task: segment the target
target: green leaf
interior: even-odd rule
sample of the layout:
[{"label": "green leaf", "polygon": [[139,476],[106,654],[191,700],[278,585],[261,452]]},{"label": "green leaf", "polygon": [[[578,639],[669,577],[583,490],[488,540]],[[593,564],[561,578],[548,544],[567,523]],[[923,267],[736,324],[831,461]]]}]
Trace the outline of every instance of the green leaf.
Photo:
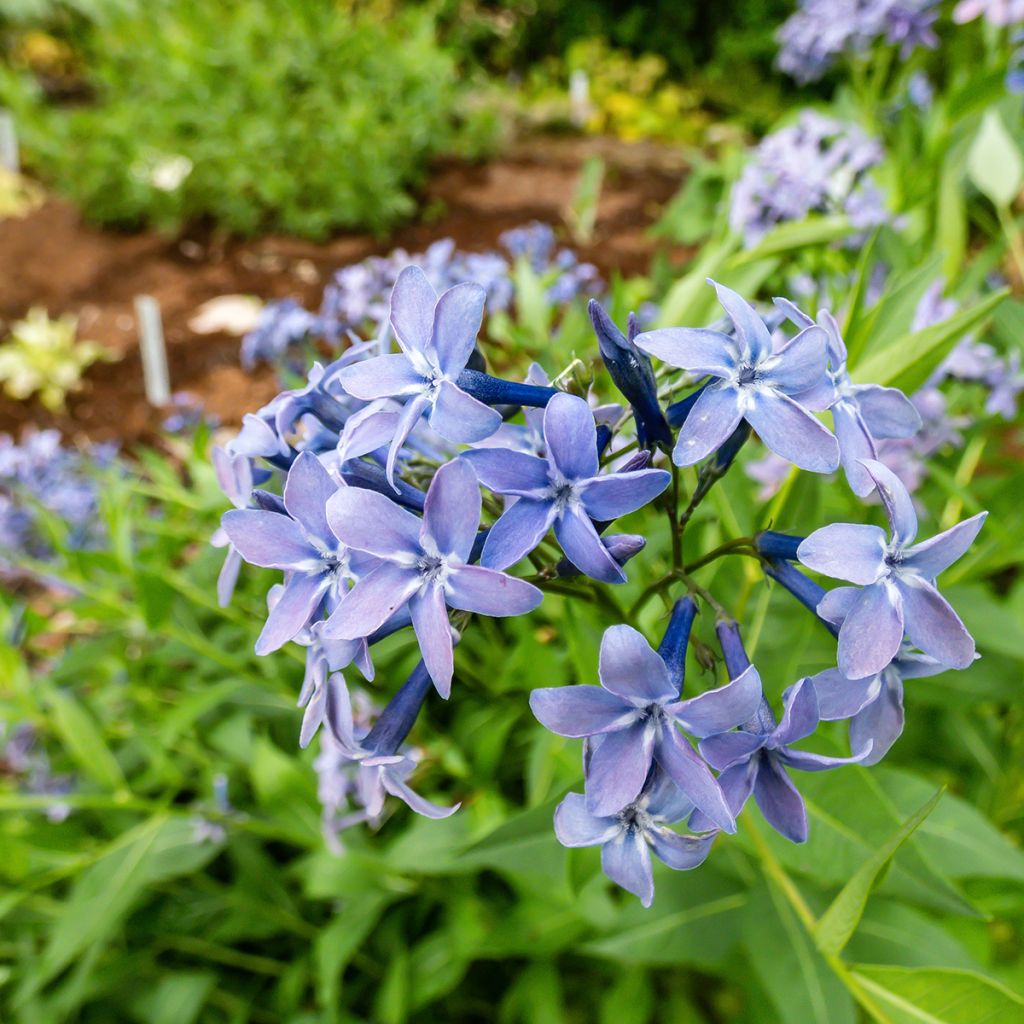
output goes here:
[{"label": "green leaf", "polygon": [[216,975],[208,972],[181,972],[171,974],[157,980],[153,988],[142,995],[136,1002],[134,1008],[140,1019],[150,1024],[192,1024],[197,1019],[210,991],[216,982]]},{"label": "green leaf", "polygon": [[847,218],[838,216],[820,217],[811,216],[803,220],[780,224],[763,237],[759,243],[752,248],[734,256],[730,261],[730,266],[736,267],[755,261],[786,254],[813,246],[826,244],[847,237],[857,229]]},{"label": "green leaf", "polygon": [[149,880],[150,863],[161,831],[167,824],[166,816],[157,815],[122,836],[101,859],[84,871],[75,883],[70,896],[50,933],[49,940],[35,970],[20,993],[22,999],[27,998],[59,973],[87,948],[105,942],[131,908]]},{"label": "green leaf", "polygon": [[887,866],[896,852],[930,814],[942,796],[943,789],[939,789],[932,797],[891,836],[889,840],[876,850],[846,884],[820,919],[815,930],[815,940],[820,950],[826,954],[838,954],[846,945],[861,919],[867,900],[877,881],[879,875]]},{"label": "green leaf", "polygon": [[52,721],[65,746],[86,773],[107,789],[116,791],[126,788],[126,780],[116,759],[107,746],[100,730],[94,719],[69,691],[52,688],[47,697],[52,714]]},{"label": "green leaf", "polygon": [[999,208],[1008,208],[1020,190],[1024,173],[1024,161],[1016,144],[1006,128],[997,110],[991,109],[984,114],[981,125],[968,153],[967,166],[968,175],[976,187]]},{"label": "green leaf", "polygon": [[968,223],[963,184],[964,168],[962,146],[950,148],[943,163],[936,199],[937,204],[936,219],[936,250],[942,254],[942,274],[946,280],[953,280],[959,271],[966,253],[968,237]]},{"label": "green leaf", "polygon": [[1006,288],[987,297],[969,309],[960,311],[941,323],[907,334],[878,352],[874,352],[857,365],[853,375],[857,382],[895,386],[910,392],[919,387],[962,337],[989,317],[1009,293]]},{"label": "green leaf", "polygon": [[744,944],[755,973],[775,1006],[780,1024],[855,1024],[855,1011],[852,997],[815,947],[811,938],[782,894],[772,886],[764,886],[752,893],[744,920]]},{"label": "green leaf", "polygon": [[1024,1000],[1004,986],[973,971],[938,968],[907,968],[872,965],[856,965],[852,974],[885,1013],[890,1024],[1006,1024],[1024,1019]]},{"label": "green leaf", "polygon": [[313,948],[318,1005],[328,1013],[334,1012],[339,1002],[342,975],[345,968],[377,923],[382,913],[393,899],[392,895],[370,891],[346,901],[338,914],[318,935]]}]

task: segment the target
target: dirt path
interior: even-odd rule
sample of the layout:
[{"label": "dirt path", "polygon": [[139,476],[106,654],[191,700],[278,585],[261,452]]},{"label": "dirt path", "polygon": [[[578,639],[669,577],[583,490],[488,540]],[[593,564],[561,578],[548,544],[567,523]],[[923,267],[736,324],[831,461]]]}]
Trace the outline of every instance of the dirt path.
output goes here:
[{"label": "dirt path", "polygon": [[0,396],[0,432],[17,430],[25,424],[56,425],[69,435],[131,442],[149,438],[163,417],[145,404],[132,303],[140,293],[155,295],[162,309],[173,389],[195,392],[222,422],[231,423],[272,397],[277,388],[268,369],[246,374],[238,364],[239,339],[228,335],[196,335],[187,326],[198,305],[221,294],[244,293],[267,299],[291,296],[316,308],[325,282],[336,268],[400,246],[415,252],[448,235],[462,248],[474,251],[494,246],[502,231],[535,219],[559,226],[576,187],[582,162],[593,152],[603,156],[607,166],[593,242],[578,251],[604,272],[640,273],[646,269],[655,247],[645,232],[678,187],[685,169],[679,153],[664,147],[602,139],[532,139],[486,165],[442,164],[425,191],[423,209],[439,215],[400,230],[387,240],[349,233],[321,244],[276,235],[242,242],[193,231],[175,239],[154,233],[129,235],[103,231],[84,223],[75,208],[55,198],[24,219],[0,220],[0,319],[8,323],[38,304],[54,314],[70,311],[80,316],[80,334],[108,345],[123,356],[118,362],[97,365],[89,372],[87,390],[70,398],[68,414],[54,417],[35,403],[14,402]]}]

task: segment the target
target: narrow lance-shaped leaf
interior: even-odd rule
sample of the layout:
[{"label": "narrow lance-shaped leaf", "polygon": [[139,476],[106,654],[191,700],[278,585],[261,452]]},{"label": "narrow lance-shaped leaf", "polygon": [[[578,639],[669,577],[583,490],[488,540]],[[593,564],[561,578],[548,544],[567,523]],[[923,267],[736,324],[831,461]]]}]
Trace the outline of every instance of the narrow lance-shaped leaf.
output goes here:
[{"label": "narrow lance-shaped leaf", "polygon": [[815,933],[815,940],[820,950],[826,954],[838,954],[845,946],[860,922],[869,896],[876,884],[880,875],[897,851],[931,813],[940,799],[944,790],[940,788],[921,808],[904,823],[896,833],[873,854],[867,860],[846,884],[819,920]]}]

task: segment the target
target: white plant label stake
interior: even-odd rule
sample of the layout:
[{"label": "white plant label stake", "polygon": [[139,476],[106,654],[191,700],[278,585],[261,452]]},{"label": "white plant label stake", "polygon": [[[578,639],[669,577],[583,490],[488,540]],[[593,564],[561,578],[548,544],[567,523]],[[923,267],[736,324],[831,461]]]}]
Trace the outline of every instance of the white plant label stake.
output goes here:
[{"label": "white plant label stake", "polygon": [[5,110],[0,110],[0,166],[13,174],[20,174],[20,166],[19,151],[14,119],[11,113]]},{"label": "white plant label stake", "polygon": [[135,298],[135,307],[139,333],[146,398],[150,405],[157,407],[165,406],[170,398],[170,386],[165,344],[159,304],[152,296],[140,295]]}]

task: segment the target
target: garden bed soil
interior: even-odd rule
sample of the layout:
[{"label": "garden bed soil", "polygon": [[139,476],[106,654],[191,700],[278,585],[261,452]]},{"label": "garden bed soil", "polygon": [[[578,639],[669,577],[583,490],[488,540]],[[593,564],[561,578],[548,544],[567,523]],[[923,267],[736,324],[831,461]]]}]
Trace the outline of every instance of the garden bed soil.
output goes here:
[{"label": "garden bed soil", "polygon": [[604,275],[644,273],[656,246],[647,231],[680,184],[685,167],[679,151],[652,144],[628,144],[608,139],[539,138],[519,143],[498,159],[478,166],[453,161],[438,165],[422,198],[424,218],[385,239],[348,233],[319,244],[279,235],[244,241],[225,238],[215,231],[195,229],[174,237],[154,232],[127,234],[91,227],[68,202],[53,197],[25,218],[0,220],[0,331],[35,305],[45,307],[51,315],[70,312],[79,316],[79,336],[100,341],[120,357],[89,369],[84,390],[69,397],[67,412],[53,415],[35,402],[16,402],[0,395],[0,432],[18,432],[28,424],[59,427],[68,437],[136,443],[154,440],[164,415],[145,402],[133,306],[137,294],[154,295],[162,310],[172,390],[193,392],[222,423],[231,424],[273,397],[277,390],[273,374],[266,366],[248,374],[239,365],[239,338],[228,334],[198,335],[187,324],[202,303],[224,294],[250,294],[266,300],[291,296],[316,309],[324,285],[337,268],[398,246],[420,252],[436,239],[451,236],[462,250],[491,249],[503,231],[534,219],[561,226],[587,156],[598,154],[607,162],[593,240],[576,248],[582,258],[595,263]]}]

